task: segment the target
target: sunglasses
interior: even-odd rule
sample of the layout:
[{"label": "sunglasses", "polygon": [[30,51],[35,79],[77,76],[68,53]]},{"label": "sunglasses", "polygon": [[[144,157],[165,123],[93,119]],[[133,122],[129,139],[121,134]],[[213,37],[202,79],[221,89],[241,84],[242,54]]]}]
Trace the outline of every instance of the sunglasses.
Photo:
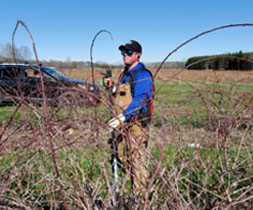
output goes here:
[{"label": "sunglasses", "polygon": [[130,56],[134,53],[133,52],[132,50],[121,50],[121,55],[124,55],[125,53],[129,56]]}]

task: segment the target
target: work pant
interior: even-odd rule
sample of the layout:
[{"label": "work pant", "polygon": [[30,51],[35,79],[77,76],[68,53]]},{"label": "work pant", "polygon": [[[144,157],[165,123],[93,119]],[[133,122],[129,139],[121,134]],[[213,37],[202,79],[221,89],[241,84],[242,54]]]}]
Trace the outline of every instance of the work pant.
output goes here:
[{"label": "work pant", "polygon": [[143,128],[140,123],[137,123],[127,129],[126,136],[120,135],[118,138],[118,143],[117,147],[118,157],[123,167],[123,169],[126,173],[130,173],[131,181],[132,179],[133,188],[137,195],[144,196],[144,194],[147,189],[147,185],[149,180],[149,176],[147,158],[147,154],[144,153],[147,148],[148,140],[147,129]]}]

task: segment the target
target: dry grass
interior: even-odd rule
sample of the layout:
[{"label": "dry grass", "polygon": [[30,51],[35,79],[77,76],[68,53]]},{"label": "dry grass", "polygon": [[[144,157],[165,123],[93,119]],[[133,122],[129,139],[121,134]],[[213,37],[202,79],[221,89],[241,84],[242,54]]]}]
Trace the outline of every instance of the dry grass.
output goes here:
[{"label": "dry grass", "polygon": [[[231,71],[227,70],[227,71],[204,70],[188,70],[184,69],[180,70],[176,69],[161,69],[159,72],[157,79],[172,79],[172,78],[180,82],[190,81],[195,82],[211,82],[230,83],[234,83],[238,82],[245,83],[252,83],[253,81],[253,71]],[[63,73],[73,78],[81,79],[85,80],[88,79],[86,78],[91,79],[91,70],[89,69],[64,69],[66,70],[61,70]],[[122,69],[112,69],[113,75],[116,81]],[[104,72],[107,70],[103,69],[95,69],[95,72]],[[151,70],[153,74],[154,74],[156,70],[152,69]],[[96,74],[95,78],[102,78],[97,75]]]},{"label": "dry grass", "polygon": [[253,78],[253,71],[224,71],[204,70],[162,70],[159,74],[158,78],[163,79],[174,78],[180,80],[200,81],[203,82],[216,82],[218,81],[222,83],[241,82],[252,82]]}]

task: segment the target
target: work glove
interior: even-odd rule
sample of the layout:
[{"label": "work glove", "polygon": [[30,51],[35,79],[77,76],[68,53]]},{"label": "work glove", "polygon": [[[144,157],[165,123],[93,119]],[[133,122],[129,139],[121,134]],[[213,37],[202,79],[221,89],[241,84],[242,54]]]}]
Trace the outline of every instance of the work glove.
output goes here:
[{"label": "work glove", "polygon": [[117,87],[115,86],[113,86],[112,90],[112,94],[115,95],[117,91]]},{"label": "work glove", "polygon": [[125,120],[125,116],[122,114],[118,115],[117,117],[113,118],[108,122],[109,126],[111,126],[113,128],[117,128],[122,122],[123,124]]}]

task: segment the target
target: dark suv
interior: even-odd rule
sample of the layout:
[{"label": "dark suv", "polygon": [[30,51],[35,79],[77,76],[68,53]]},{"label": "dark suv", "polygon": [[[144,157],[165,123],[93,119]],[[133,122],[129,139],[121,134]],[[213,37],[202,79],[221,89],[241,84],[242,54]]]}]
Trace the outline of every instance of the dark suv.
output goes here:
[{"label": "dark suv", "polygon": [[[25,102],[37,104],[42,104],[43,100],[43,95],[40,75],[38,66],[34,65],[22,64],[4,63],[0,63],[0,104],[2,105]],[[92,105],[96,104],[99,100],[100,89],[98,84],[95,84],[81,80],[74,79],[70,78],[58,71],[53,68],[50,68],[46,66],[40,66],[41,71],[43,78],[45,95],[47,104],[56,106],[69,104],[70,105]]]}]

